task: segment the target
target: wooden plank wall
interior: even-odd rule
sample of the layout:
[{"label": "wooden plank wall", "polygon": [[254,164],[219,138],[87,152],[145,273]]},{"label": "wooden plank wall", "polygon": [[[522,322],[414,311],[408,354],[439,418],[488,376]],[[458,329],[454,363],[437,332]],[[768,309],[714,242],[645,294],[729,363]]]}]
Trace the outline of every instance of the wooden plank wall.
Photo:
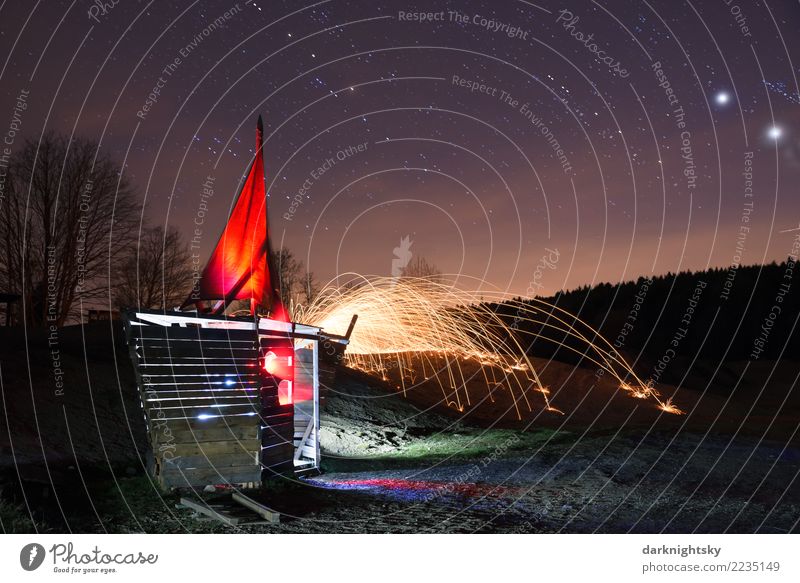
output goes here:
[{"label": "wooden plank wall", "polygon": [[[291,408],[277,406],[277,390],[259,367],[257,331],[150,325],[139,326],[126,322],[129,347],[136,372],[145,417],[155,460],[154,475],[163,487],[195,487],[210,484],[257,482],[261,480],[261,459],[270,470],[291,462],[292,452],[280,446],[292,425]],[[266,453],[261,456],[262,443]]]}]

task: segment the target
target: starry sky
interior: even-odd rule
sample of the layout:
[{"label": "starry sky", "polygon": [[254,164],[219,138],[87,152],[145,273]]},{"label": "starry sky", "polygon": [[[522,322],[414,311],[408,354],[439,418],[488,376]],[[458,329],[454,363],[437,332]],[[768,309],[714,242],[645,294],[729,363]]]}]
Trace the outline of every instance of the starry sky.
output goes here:
[{"label": "starry sky", "polygon": [[[6,129],[21,91],[28,103],[12,149],[50,129],[97,140],[136,186],[147,222],[177,226],[205,259],[215,244],[252,155],[256,118],[264,115],[266,170],[273,243],[290,247],[322,282],[346,272],[389,276],[402,237],[411,241],[410,252],[459,277],[459,285],[525,295],[673,271],[769,262],[786,258],[800,223],[800,34],[800,4],[793,1],[557,1],[496,0],[444,2],[310,1],[94,2],[3,2],[0,6],[0,131]],[[209,183],[214,195],[202,196]]]}]

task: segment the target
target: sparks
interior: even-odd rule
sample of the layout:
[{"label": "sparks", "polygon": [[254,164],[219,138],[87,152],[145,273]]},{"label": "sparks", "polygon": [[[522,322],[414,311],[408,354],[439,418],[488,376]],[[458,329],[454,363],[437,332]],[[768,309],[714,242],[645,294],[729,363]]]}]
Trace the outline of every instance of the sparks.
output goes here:
[{"label": "sparks", "polygon": [[345,364],[391,382],[405,393],[410,386],[427,379],[429,386],[438,386],[442,393],[442,401],[460,411],[473,405],[467,381],[482,380],[490,397],[495,390],[507,390],[513,396],[518,419],[522,419],[522,407],[534,411],[534,401],[540,401],[542,410],[562,413],[551,404],[550,389],[542,385],[527,349],[540,330],[553,331],[568,339],[556,343],[562,349],[575,352],[611,375],[631,397],[653,400],[662,410],[678,413],[677,408],[660,400],[658,393],[639,378],[629,365],[599,332],[575,316],[538,298],[516,300],[499,293],[462,291],[444,281],[421,278],[369,278],[347,273],[349,280],[328,284],[309,306],[293,306],[295,320],[305,322],[335,333],[345,332],[353,314],[358,314],[358,323],[350,339]]},{"label": "sparks", "polygon": [[660,404],[659,407],[662,411],[673,414],[681,415],[685,413],[673,404],[671,398],[666,401]]}]

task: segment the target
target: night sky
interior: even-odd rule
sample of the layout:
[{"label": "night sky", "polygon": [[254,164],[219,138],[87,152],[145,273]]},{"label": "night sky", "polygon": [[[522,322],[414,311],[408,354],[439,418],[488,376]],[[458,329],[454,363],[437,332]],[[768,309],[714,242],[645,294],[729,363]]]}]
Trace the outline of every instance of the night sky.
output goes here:
[{"label": "night sky", "polygon": [[[5,132],[21,94],[28,105],[11,150],[49,130],[92,138],[118,160],[140,194],[148,222],[175,225],[191,238],[198,220],[197,251],[205,258],[213,248],[253,152],[256,118],[264,114],[266,166],[274,244],[288,245],[323,282],[344,271],[389,276],[401,238],[410,237],[412,254],[425,257],[446,273],[460,274],[463,288],[492,287],[514,293],[547,292],[603,281],[618,281],[671,271],[767,262],[787,257],[800,222],[800,70],[800,4],[794,1],[708,0],[698,1],[528,2],[516,0],[441,2],[321,1],[155,2],[3,2],[0,6],[0,128]],[[201,207],[206,183],[214,185],[205,213]],[[541,258],[557,256],[542,273]]]}]

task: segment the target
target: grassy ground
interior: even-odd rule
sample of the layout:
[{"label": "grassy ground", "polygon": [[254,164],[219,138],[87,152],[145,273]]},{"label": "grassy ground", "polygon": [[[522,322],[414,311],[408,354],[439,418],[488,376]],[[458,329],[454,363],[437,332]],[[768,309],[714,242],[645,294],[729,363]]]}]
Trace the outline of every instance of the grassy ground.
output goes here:
[{"label": "grassy ground", "polygon": [[[307,533],[336,532],[690,532],[798,532],[800,488],[796,479],[800,470],[800,452],[765,443],[694,435],[557,435],[551,432],[518,433],[510,430],[462,431],[425,437],[370,460],[326,460],[323,475],[304,479],[274,478],[260,490],[247,493],[283,514],[280,525],[232,528],[177,507],[183,492],[160,492],[146,477],[138,476],[97,483],[91,494],[92,507],[74,505],[68,518],[72,530],[82,532],[147,532],[151,533],[260,532]],[[224,490],[212,494],[200,492],[193,494],[211,501],[229,496]],[[13,530],[30,532],[30,524],[17,519]],[[11,513],[18,519],[23,518],[18,508]]]},{"label": "grassy ground", "polygon": [[[253,495],[285,516],[280,525],[239,529],[255,532],[797,532],[800,509],[800,446],[782,436],[797,425],[797,410],[783,410],[779,419],[766,404],[738,431],[741,409],[748,410],[750,398],[735,403],[730,417],[713,402],[686,394],[682,404],[699,403],[699,413],[671,418],[661,424],[658,411],[637,411],[637,400],[625,397],[613,416],[599,414],[610,401],[607,388],[600,387],[583,399],[586,372],[554,363],[547,373],[552,390],[577,391],[582,404],[563,416],[516,418],[502,391],[494,392],[495,400],[466,418],[435,404],[431,392],[411,391],[406,398],[371,378],[351,371],[343,374],[327,400],[322,418],[323,474],[310,479],[275,478]],[[144,433],[126,355],[99,352],[88,368],[81,355],[64,351],[62,358],[69,384],[63,396],[54,392],[46,369],[37,368],[33,380],[40,391],[32,395],[25,366],[25,354],[19,349],[3,362],[3,396],[9,427],[0,427],[0,521],[4,532],[237,532],[232,528],[202,519],[178,505],[182,493],[161,492],[143,472]],[[211,499],[229,495],[224,491],[194,494]],[[716,417],[728,420],[725,427],[707,421]],[[497,425],[498,411],[512,411]],[[32,356],[47,363],[47,352]],[[782,424],[782,433],[773,436],[774,428]]]},{"label": "grassy ground", "polygon": [[33,522],[23,506],[10,503],[0,499],[0,526],[4,533],[29,533],[34,531],[34,526]]}]

